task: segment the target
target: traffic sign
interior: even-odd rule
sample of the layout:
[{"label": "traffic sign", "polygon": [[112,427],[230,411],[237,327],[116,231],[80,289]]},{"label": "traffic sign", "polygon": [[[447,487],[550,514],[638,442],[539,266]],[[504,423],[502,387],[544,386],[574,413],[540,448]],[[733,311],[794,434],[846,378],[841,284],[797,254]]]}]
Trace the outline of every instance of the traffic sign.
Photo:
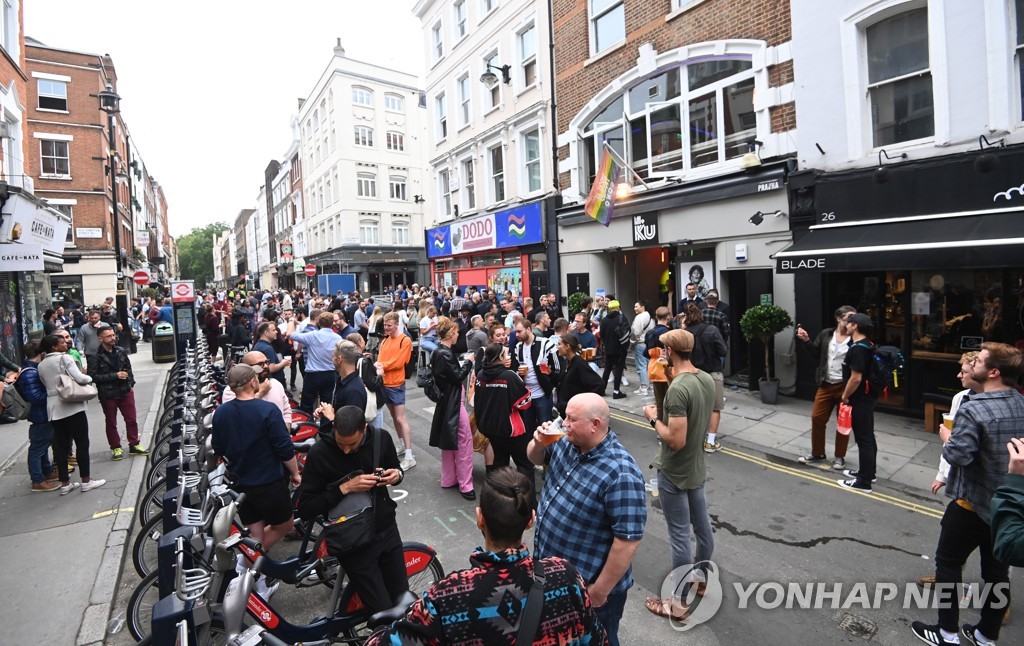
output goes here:
[{"label": "traffic sign", "polygon": [[143,270],[138,270],[133,276],[133,280],[136,284],[141,285],[148,285],[151,279],[151,275],[147,271]]},{"label": "traffic sign", "polygon": [[171,286],[172,302],[190,302],[195,299],[194,286],[194,281],[174,281]]},{"label": "traffic sign", "polygon": [[315,265],[311,264],[307,264],[304,269],[305,276],[311,277],[315,276],[317,272]]}]

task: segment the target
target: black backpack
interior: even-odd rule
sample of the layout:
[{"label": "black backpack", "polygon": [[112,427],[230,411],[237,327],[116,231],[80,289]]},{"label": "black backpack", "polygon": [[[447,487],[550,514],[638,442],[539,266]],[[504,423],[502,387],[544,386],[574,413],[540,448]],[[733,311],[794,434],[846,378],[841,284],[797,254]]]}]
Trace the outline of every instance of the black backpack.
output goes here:
[{"label": "black backpack", "polygon": [[868,393],[873,390],[883,397],[887,397],[889,388],[899,388],[899,380],[905,368],[905,359],[898,347],[889,345],[877,346],[862,341],[852,344],[856,346],[866,347],[872,350],[873,359],[869,373],[866,377],[867,383],[864,392]]}]

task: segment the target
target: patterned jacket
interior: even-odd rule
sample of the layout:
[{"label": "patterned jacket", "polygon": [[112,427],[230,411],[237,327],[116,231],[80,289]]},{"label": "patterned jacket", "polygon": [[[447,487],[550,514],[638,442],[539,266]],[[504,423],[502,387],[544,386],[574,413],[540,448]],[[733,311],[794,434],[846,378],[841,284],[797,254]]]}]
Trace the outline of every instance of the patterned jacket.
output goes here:
[{"label": "patterned jacket", "polygon": [[[533,576],[534,562],[525,546],[496,553],[479,549],[470,557],[472,568],[454,572],[432,586],[407,612],[405,618],[375,632],[366,643],[373,646],[392,644],[415,645],[432,645],[471,643],[492,645],[515,644]],[[533,643],[598,646],[607,644],[607,634],[591,607],[589,595],[580,576],[568,561],[554,557],[544,559],[545,598],[541,617]]]}]

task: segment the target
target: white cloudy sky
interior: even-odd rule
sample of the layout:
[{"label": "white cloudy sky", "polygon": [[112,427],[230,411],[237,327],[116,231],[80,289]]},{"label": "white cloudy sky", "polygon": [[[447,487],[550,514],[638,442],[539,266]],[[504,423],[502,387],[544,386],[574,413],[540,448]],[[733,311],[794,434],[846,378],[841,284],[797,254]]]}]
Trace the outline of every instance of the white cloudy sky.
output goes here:
[{"label": "white cloudy sky", "polygon": [[297,98],[306,97],[329,62],[338,36],[349,56],[424,76],[419,22],[411,13],[414,0],[25,0],[25,34],[51,46],[98,54],[110,53],[116,67],[124,117],[151,173],[163,185],[169,204],[170,230],[175,237],[214,221],[232,222],[239,209],[254,207],[267,162],[281,157],[289,145],[289,122],[297,107]]}]

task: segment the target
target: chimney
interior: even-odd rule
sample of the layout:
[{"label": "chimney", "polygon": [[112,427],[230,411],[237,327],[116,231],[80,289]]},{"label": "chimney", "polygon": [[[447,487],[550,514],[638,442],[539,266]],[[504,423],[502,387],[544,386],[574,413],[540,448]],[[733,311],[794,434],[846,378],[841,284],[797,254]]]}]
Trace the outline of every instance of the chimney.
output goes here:
[{"label": "chimney", "polygon": [[337,43],[333,50],[335,55],[336,56],[344,58],[346,53],[345,50],[342,46],[340,37],[337,39]]}]

